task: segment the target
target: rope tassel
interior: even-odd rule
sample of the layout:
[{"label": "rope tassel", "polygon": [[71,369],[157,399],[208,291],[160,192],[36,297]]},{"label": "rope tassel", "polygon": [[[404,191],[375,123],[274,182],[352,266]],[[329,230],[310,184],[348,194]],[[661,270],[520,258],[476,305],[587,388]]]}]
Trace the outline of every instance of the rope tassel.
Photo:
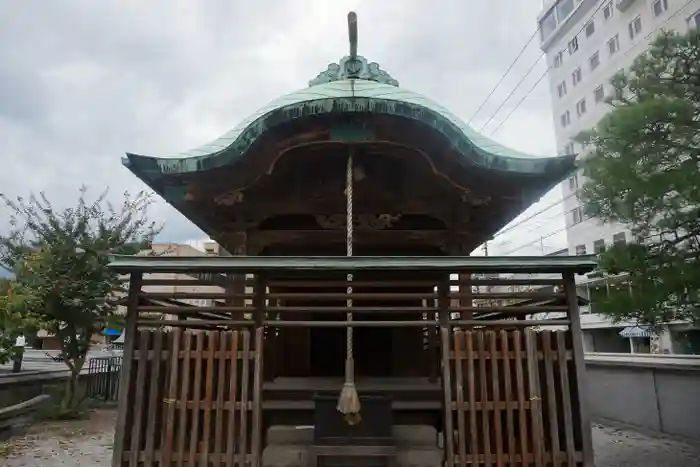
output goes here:
[{"label": "rope tassel", "polygon": [[[361,420],[360,412],[361,406],[358,394],[355,385],[355,376],[353,350],[353,328],[349,324],[346,329],[346,350],[345,373],[345,381],[338,401],[337,410],[343,414],[348,424],[353,425],[358,424]],[[346,224],[346,237],[347,257],[353,256],[353,155],[354,153],[350,152],[347,163],[346,178],[346,211],[347,215]],[[346,304],[348,310],[347,317],[348,325],[353,319],[352,309],[353,301],[351,297],[353,289],[352,286],[353,274],[347,274],[347,294],[348,296]]]}]

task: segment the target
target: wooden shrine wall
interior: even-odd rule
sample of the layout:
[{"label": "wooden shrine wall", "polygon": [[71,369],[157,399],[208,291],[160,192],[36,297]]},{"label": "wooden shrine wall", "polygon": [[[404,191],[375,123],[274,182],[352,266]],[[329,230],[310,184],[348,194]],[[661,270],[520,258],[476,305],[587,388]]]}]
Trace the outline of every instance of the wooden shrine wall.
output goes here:
[{"label": "wooden shrine wall", "polygon": [[127,401],[124,427],[118,427],[113,466],[127,467],[216,465],[231,467],[255,466],[261,450],[261,406],[260,401],[263,329],[259,328],[253,331],[244,330],[222,331],[218,330],[198,331],[175,329],[169,332],[148,330],[139,330],[132,355],[125,396]]},{"label": "wooden shrine wall", "polygon": [[446,446],[447,465],[463,467],[476,465],[521,466],[564,466],[571,467],[583,465],[583,446],[571,331],[537,331],[529,330],[515,330],[455,330],[443,343],[443,356],[449,352],[449,367],[451,383],[446,389],[446,396],[451,402],[446,410],[454,435],[453,446]]}]

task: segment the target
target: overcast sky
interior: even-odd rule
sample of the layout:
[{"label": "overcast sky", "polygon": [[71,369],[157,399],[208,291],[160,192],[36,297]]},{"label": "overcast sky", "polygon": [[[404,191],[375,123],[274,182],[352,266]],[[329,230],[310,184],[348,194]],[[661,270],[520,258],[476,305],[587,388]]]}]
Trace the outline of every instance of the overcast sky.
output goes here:
[{"label": "overcast sky", "polygon": [[[405,87],[438,101],[467,122],[535,29],[542,0],[490,0],[486,2],[459,0],[355,0],[160,1],[104,0],[7,0],[0,3],[0,192],[15,196],[43,190],[56,205],[66,207],[75,202],[80,184],[87,184],[95,195],[108,185],[115,200],[125,190],[135,192],[146,187],[119,162],[125,152],[167,157],[215,139],[273,98],[298,89],[347,52],[346,13],[354,9],[359,17],[359,53],[378,63]],[[542,155],[556,154],[546,78],[493,137],[516,149]],[[560,205],[542,215],[494,240],[489,254],[540,254],[540,238],[563,227]],[[151,217],[166,224],[160,241],[199,242],[204,235],[171,207],[159,202]],[[492,98],[471,124],[478,130],[540,54],[536,39]],[[489,135],[544,71],[543,61],[483,132]],[[565,244],[561,231],[542,241],[547,252]],[[529,211],[536,211],[562,198],[557,188]],[[0,210],[0,230],[7,226],[7,214]]]}]

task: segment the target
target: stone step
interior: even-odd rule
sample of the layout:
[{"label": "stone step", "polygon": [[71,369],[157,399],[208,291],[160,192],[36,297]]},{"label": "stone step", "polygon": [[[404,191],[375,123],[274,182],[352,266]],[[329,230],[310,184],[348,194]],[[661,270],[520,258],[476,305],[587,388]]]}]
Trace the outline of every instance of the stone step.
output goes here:
[{"label": "stone step", "polygon": [[[396,425],[392,427],[393,437],[397,447],[407,446],[412,447],[437,447],[438,439],[437,431],[434,427],[423,425]],[[267,436],[267,445],[311,445],[313,441],[314,430],[313,426],[272,426],[268,429]]]},{"label": "stone step", "polygon": [[[262,467],[308,467],[309,455],[309,445],[269,445],[263,450],[262,461]],[[398,449],[393,463],[393,467],[442,467],[443,461],[443,451],[436,447],[405,447]],[[347,465],[371,467],[377,465],[389,465],[384,458],[369,458],[335,459],[328,457],[321,462],[325,465]]]}]

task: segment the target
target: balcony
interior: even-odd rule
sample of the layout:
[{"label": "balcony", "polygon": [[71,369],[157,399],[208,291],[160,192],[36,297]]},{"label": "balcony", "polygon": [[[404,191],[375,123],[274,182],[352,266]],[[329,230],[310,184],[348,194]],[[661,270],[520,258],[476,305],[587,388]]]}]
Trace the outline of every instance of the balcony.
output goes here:
[{"label": "balcony", "polygon": [[616,0],[616,7],[619,11],[623,12],[629,8],[635,1],[636,0]]}]

